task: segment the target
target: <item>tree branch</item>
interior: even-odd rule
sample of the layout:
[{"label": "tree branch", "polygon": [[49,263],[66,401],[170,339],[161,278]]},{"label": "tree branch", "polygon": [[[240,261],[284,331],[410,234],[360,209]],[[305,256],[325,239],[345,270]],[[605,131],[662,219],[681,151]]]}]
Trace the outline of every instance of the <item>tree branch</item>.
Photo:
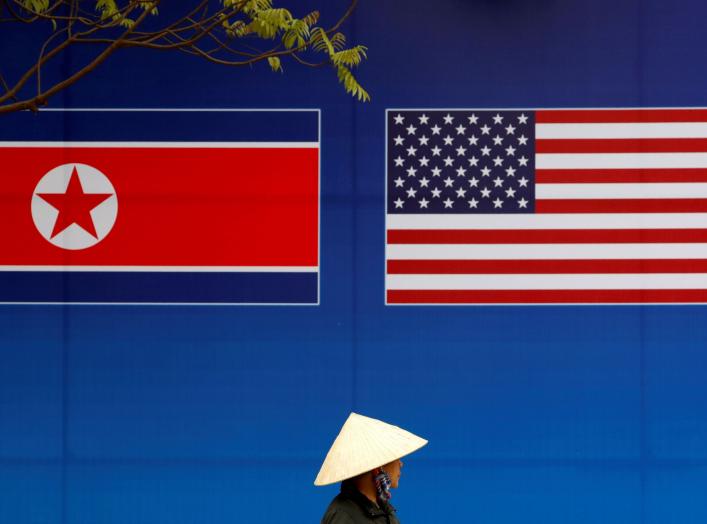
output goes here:
[{"label": "tree branch", "polygon": [[[133,29],[141,24],[149,14],[149,10],[145,10],[135,21],[133,26],[129,28],[106,49],[101,53],[91,62],[80,70],[72,75],[68,78],[56,84],[44,93],[40,93],[31,99],[10,104],[0,107],[0,112],[7,112],[28,109],[35,111],[41,106],[45,105],[48,98],[57,92],[72,84],[93,70],[102,63],[114,52],[121,47],[125,37],[129,36]],[[153,0],[155,5],[159,4],[160,0]],[[67,39],[64,43],[68,45],[71,39]],[[6,97],[0,98],[0,103]]]},{"label": "tree branch", "polygon": [[[52,22],[54,29],[39,47],[37,61],[25,71],[13,85],[0,76],[4,93],[0,94],[0,112],[28,109],[35,110],[55,94],[76,82],[100,65],[120,48],[140,48],[164,51],[180,51],[217,64],[236,67],[267,61],[274,70],[279,70],[280,59],[290,57],[301,65],[314,68],[333,63],[335,56],[330,54],[321,62],[307,60],[302,55],[307,51],[322,52],[319,47],[312,48],[310,35],[317,17],[294,18],[285,10],[257,6],[249,0],[242,0],[224,5],[225,0],[193,0],[197,4],[176,19],[152,30],[142,29],[144,23],[157,7],[161,1],[122,0],[99,4],[99,0],[49,0],[45,8],[28,9],[22,0],[0,0],[0,15],[4,11],[10,15],[0,18],[0,23],[29,24],[37,22]],[[103,46],[97,55],[81,68],[43,91],[43,72],[47,65],[72,46],[80,44],[86,46]],[[355,10],[359,0],[351,0],[347,8],[334,25],[327,29],[320,28],[323,34],[334,34]],[[36,93],[23,99],[27,84],[32,77],[36,77]],[[87,3],[96,7],[94,13],[83,8]],[[286,17],[273,20],[272,15],[279,16],[283,11]],[[219,2],[215,11],[210,9],[212,2]]]}]

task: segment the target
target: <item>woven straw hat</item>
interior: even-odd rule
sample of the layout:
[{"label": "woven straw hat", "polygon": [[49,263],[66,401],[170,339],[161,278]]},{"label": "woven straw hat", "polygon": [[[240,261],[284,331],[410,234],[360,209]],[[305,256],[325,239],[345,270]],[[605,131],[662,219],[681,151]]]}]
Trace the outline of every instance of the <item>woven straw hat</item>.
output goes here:
[{"label": "woven straw hat", "polygon": [[328,453],[314,482],[317,487],[342,481],[356,476],[391,462],[413,452],[426,445],[428,441],[400,428],[375,419],[363,416],[355,413],[351,413],[339,433]]}]

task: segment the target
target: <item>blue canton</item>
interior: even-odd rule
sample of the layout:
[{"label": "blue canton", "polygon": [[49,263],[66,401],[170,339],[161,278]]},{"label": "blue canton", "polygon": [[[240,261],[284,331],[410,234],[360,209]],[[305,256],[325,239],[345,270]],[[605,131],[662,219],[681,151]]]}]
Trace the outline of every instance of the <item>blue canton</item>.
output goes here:
[{"label": "blue canton", "polygon": [[387,212],[404,214],[533,213],[535,206],[535,187],[534,164],[535,156],[534,115],[532,111],[449,111],[429,110],[425,111],[389,110],[387,126]]}]

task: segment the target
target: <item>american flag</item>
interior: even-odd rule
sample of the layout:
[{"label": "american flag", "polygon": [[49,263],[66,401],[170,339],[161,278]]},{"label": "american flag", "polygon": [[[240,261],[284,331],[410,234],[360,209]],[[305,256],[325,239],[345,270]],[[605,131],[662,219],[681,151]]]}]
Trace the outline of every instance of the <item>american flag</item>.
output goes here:
[{"label": "american flag", "polygon": [[561,109],[555,110],[387,110],[386,300],[388,304],[474,304],[707,303],[707,109]]}]

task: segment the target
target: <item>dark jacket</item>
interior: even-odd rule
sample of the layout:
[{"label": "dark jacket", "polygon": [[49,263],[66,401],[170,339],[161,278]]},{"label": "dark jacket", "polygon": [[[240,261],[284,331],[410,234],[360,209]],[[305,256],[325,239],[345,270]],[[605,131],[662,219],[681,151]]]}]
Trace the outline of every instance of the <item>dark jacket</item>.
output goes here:
[{"label": "dark jacket", "polygon": [[379,502],[380,506],[376,505],[349,483],[343,482],[340,494],[333,499],[321,520],[321,524],[400,524],[396,516],[394,507],[386,502]]}]

